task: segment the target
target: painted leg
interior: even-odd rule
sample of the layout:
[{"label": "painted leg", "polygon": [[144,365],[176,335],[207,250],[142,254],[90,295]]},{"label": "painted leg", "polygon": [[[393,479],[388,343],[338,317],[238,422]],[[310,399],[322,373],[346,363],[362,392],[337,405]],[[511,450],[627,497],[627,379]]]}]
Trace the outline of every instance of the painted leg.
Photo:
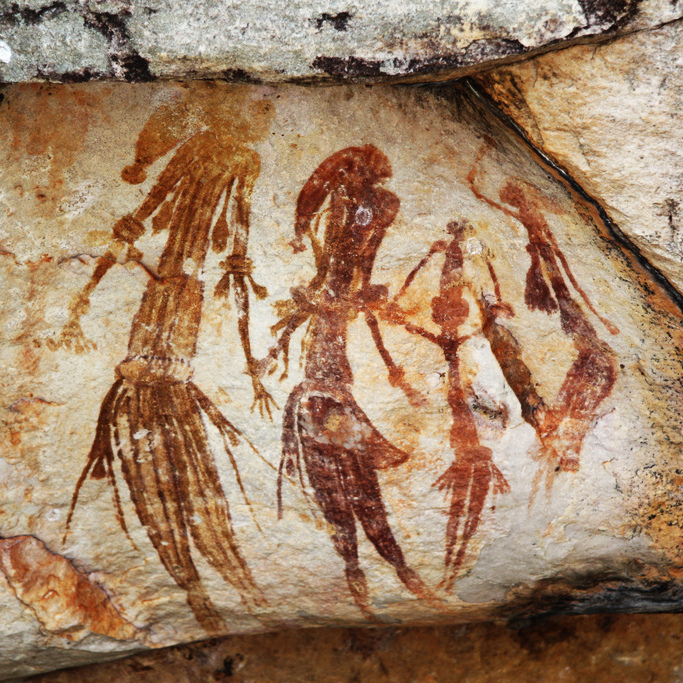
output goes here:
[{"label": "painted leg", "polygon": [[371,459],[369,454],[346,450],[341,456],[344,463],[342,474],[345,489],[352,493],[351,498],[354,513],[360,522],[366,535],[382,558],[393,566],[399,578],[410,591],[420,598],[429,601],[435,601],[434,596],[414,570],[407,565],[402,550],[395,538],[388,522],[387,513],[383,501],[376,471],[368,463]]},{"label": "painted leg", "polygon": [[375,620],[370,605],[369,593],[365,576],[359,566],[356,525],[350,498],[354,494],[345,487],[343,452],[333,446],[316,443],[313,439],[302,433],[301,438],[302,451],[308,477],[314,491],[314,497],[326,520],[333,527],[332,540],[336,550],[345,562],[345,571],[349,589],[357,606],[367,618]]}]

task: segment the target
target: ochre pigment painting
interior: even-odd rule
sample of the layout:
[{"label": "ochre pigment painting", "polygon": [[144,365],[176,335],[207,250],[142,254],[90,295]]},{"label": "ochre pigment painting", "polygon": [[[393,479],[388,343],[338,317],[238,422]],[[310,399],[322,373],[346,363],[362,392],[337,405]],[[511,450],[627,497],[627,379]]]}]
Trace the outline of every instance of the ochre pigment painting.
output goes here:
[{"label": "ochre pigment painting", "polygon": [[[0,114],[9,133],[2,145],[0,265],[6,300],[2,313],[3,439],[0,462],[0,603],[23,631],[65,637],[38,597],[48,563],[61,567],[55,612],[70,615],[69,637],[158,646],[202,636],[306,625],[423,623],[496,617],[535,590],[595,565],[617,576],[638,563],[638,576],[653,580],[680,567],[677,508],[662,499],[660,488],[675,480],[681,445],[681,310],[600,217],[595,205],[562,178],[466,90],[454,85],[435,89],[246,87],[198,83],[133,86],[19,86],[8,89]],[[71,134],[50,135],[44,122],[57,115]],[[90,594],[100,597],[98,617],[78,601]]]}]

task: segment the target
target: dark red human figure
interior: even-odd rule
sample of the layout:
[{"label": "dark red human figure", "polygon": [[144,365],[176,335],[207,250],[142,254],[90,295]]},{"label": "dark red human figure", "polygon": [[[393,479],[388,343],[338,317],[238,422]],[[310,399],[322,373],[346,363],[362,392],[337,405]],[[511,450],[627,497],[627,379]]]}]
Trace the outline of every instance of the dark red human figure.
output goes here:
[{"label": "dark red human figure", "polygon": [[478,189],[476,182],[479,161],[491,143],[485,143],[467,179],[474,195],[519,221],[526,228],[529,239],[527,250],[532,261],[526,275],[525,302],[529,310],[540,310],[549,315],[559,311],[562,330],[572,339],[577,355],[551,408],[545,411],[539,424],[539,432],[550,473],[556,470],[578,471],[581,448],[586,435],[601,403],[611,392],[617,376],[615,352],[601,339],[579,304],[572,296],[567,280],[589,309],[612,334],[618,334],[618,329],[598,313],[576,280],[563,253],[557,243],[543,212],[561,214],[562,210],[535,186],[519,178],[511,177],[504,182],[499,192],[500,203],[489,198]]},{"label": "dark red human figure", "polygon": [[[297,204],[294,249],[304,250],[304,236],[312,241],[317,273],[307,287],[294,289],[289,315],[275,327],[283,332],[267,358],[276,359],[281,352],[286,356],[292,333],[311,317],[311,329],[305,361],[305,380],[293,390],[284,409],[283,450],[278,488],[280,507],[282,476],[298,477],[305,491],[304,468],[316,502],[331,527],[334,546],[344,561],[348,587],[357,605],[368,618],[373,618],[366,578],[358,563],[357,520],[380,555],[394,567],[401,582],[418,597],[431,600],[431,594],[416,573],[409,567],[389,525],[376,471],[402,464],[410,456],[387,441],[374,426],[352,396],[353,376],[347,355],[347,325],[362,310],[380,353],[389,370],[391,382],[409,391],[400,369],[395,365],[382,342],[378,323],[369,306],[386,296],[386,288],[370,284],[374,260],[386,231],[397,215],[400,199],[378,184],[393,174],[387,157],[372,145],[343,149],[326,159],[313,173],[300,192]],[[317,238],[320,212],[329,198],[329,213],[322,243]]]},{"label": "dark red human figure", "polygon": [[[448,366],[448,390],[447,399],[452,417],[450,444],[455,453],[455,458],[449,469],[434,483],[438,488],[450,493],[450,504],[446,534],[446,570],[443,584],[447,589],[451,588],[464,559],[469,542],[477,530],[485,502],[491,489],[495,494],[510,491],[507,481],[493,462],[491,449],[480,444],[475,421],[461,380],[459,351],[463,342],[471,337],[460,335],[460,328],[469,318],[469,305],[464,297],[462,238],[465,224],[453,222],[448,225],[448,232],[453,236],[450,242],[439,241],[433,245],[429,253],[408,276],[403,287],[391,303],[385,307],[382,317],[428,339],[441,348]],[[445,255],[441,273],[439,294],[432,299],[432,320],[441,330],[437,335],[407,321],[407,316],[395,302],[403,295],[417,274],[437,252]],[[511,308],[498,300],[489,305],[495,315],[511,315]]]}]

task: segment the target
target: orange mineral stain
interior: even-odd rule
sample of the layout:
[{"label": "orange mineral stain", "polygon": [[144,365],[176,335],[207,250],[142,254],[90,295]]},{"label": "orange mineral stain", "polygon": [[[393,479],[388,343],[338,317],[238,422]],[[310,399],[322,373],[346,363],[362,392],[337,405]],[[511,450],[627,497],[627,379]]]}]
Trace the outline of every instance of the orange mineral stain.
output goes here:
[{"label": "orange mineral stain", "polygon": [[0,539],[0,570],[19,600],[34,612],[37,619],[46,630],[74,641],[79,640],[92,632],[120,640],[134,639],[138,633],[137,628],[121,615],[104,589],[78,569],[66,558],[49,550],[43,542],[30,535]]}]

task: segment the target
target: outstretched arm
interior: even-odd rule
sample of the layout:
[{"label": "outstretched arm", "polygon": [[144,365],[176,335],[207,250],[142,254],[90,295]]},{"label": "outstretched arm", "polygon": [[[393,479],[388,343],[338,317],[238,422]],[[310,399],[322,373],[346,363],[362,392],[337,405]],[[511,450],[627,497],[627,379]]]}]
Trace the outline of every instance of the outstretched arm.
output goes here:
[{"label": "outstretched arm", "polygon": [[92,276],[81,292],[74,298],[69,307],[69,316],[59,335],[56,339],[47,339],[47,345],[52,351],[61,347],[79,353],[96,348],[95,343],[85,337],[80,324],[81,317],[87,313],[90,307],[90,297],[106,273],[117,261],[119,255],[123,249],[124,245],[117,241],[112,246],[105,255],[99,258]]},{"label": "outstretched arm", "polygon": [[560,248],[551,230],[549,228],[546,232],[546,236],[556,257],[560,260],[563,269],[575,290],[581,297],[587,306],[611,334],[615,335],[619,334],[619,328],[614,325],[606,318],[599,313],[590,300],[586,292],[579,284],[574,275],[564,254]]},{"label": "outstretched arm", "polygon": [[428,253],[408,275],[403,285],[393,300],[395,301],[404,295],[404,294],[410,286],[417,275],[429,262],[435,254],[444,253],[448,247],[448,243],[442,240],[440,240],[433,244]]},{"label": "outstretched arm", "polygon": [[514,310],[510,304],[503,301],[502,295],[498,279],[497,274],[491,261],[488,257],[485,257],[487,267],[494,291],[495,299],[494,303],[487,302],[487,310],[496,317],[511,318],[515,316]]},{"label": "outstretched arm", "polygon": [[387,304],[380,312],[380,318],[393,324],[402,326],[408,332],[420,336],[437,345],[440,345],[440,339],[439,335],[435,334],[420,326],[410,322],[408,319],[408,313],[402,309],[397,304],[392,301]]},{"label": "outstretched arm", "polygon": [[432,246],[428,252],[408,275],[401,288],[395,296],[381,307],[379,311],[380,317],[390,323],[404,327],[409,333],[419,335],[435,344],[439,345],[439,336],[418,325],[409,322],[408,317],[408,313],[401,308],[397,302],[405,293],[412,283],[419,272],[426,267],[434,255],[445,252],[449,245],[444,241],[437,241]]},{"label": "outstretched arm", "polygon": [[[277,361],[281,353],[284,359],[284,371],[280,379],[284,379],[287,375],[288,370],[289,348],[292,335],[311,317],[316,305],[308,301],[305,297],[306,288],[293,288],[292,292],[294,296],[293,300],[287,301],[285,305],[289,310],[280,321],[271,328],[272,333],[276,333],[281,329],[283,330],[275,345],[269,351],[266,357],[259,362],[259,374],[263,374],[270,364]],[[276,369],[272,368],[271,373]]]},{"label": "outstretched arm", "polygon": [[[142,253],[134,247],[134,243],[144,232],[145,228],[140,217],[140,209],[133,214],[128,214],[117,221],[112,229],[113,239],[111,246],[103,256],[98,258],[96,267],[89,281],[79,295],[74,299],[69,307],[69,316],[67,321],[58,337],[47,341],[49,347],[53,350],[62,347],[79,353],[96,348],[95,344],[86,338],[80,324],[81,317],[87,313],[90,307],[90,297],[106,274],[125,252],[125,260],[141,261]],[[145,269],[149,273],[148,269],[143,265]]]},{"label": "outstretched arm", "polygon": [[518,214],[487,196],[478,188],[476,180],[479,174],[481,161],[488,151],[496,147],[496,142],[486,136],[484,142],[477,153],[474,163],[467,176],[467,181],[473,194],[479,199],[500,210],[509,216],[519,219]]},{"label": "outstretched arm", "polygon": [[132,244],[137,237],[130,237],[131,216],[128,216],[118,220],[113,229],[114,239],[110,247],[104,255],[98,258],[95,269],[89,281],[78,295],[74,298],[69,307],[69,317],[57,338],[48,340],[46,345],[53,350],[62,347],[79,353],[96,348],[94,343],[86,338],[80,324],[81,317],[87,313],[90,307],[90,297],[111,267],[118,262],[127,245],[126,259],[139,261],[142,255]]}]

